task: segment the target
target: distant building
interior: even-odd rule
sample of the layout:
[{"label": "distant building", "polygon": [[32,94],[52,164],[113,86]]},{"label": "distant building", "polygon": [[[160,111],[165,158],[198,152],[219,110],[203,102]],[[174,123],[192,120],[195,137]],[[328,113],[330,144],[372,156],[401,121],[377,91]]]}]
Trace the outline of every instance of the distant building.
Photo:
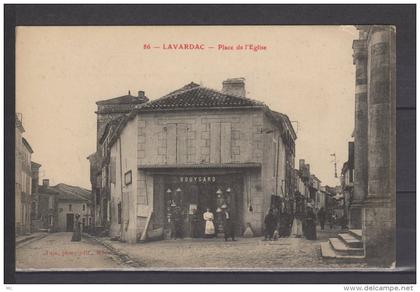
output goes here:
[{"label": "distant building", "polygon": [[61,183],[55,186],[49,186],[49,179],[44,179],[42,185],[38,187],[38,191],[35,196],[34,201],[36,204],[36,212],[34,215],[33,225],[38,231],[47,230],[50,232],[72,232],[74,227],[76,214],[80,214],[80,222],[84,226],[84,230],[87,231],[92,224],[93,213],[91,212],[92,208],[92,196],[90,191],[80,187],[72,186]]},{"label": "distant building", "polygon": [[348,142],[348,159],[343,165],[341,173],[341,186],[342,192],[344,199],[344,211],[346,218],[348,218],[349,212],[349,207],[351,204],[353,199],[354,181],[354,142]]},{"label": "distant building", "polygon": [[15,225],[16,235],[26,234],[31,232],[31,205],[32,181],[31,158],[33,151],[27,140],[22,136],[25,130],[24,130],[22,122],[22,116],[17,114],[15,122],[15,128],[16,132],[15,139]]}]

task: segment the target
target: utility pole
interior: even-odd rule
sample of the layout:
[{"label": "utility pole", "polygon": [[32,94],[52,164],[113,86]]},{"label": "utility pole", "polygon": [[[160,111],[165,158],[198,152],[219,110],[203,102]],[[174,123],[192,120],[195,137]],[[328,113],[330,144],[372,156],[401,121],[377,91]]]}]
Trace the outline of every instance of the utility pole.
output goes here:
[{"label": "utility pole", "polygon": [[334,159],[333,161],[334,163],[334,168],[335,178],[339,177],[337,175],[337,167],[336,154],[334,153],[329,155],[335,158]]}]

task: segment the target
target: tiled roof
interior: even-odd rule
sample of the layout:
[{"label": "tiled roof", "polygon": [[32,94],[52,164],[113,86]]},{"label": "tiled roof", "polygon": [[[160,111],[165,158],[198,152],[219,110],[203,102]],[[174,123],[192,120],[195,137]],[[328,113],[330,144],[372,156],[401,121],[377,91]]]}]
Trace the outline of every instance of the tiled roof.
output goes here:
[{"label": "tiled roof", "polygon": [[113,119],[108,122],[103,130],[103,132],[101,133],[99,142],[102,144],[105,138],[107,133],[110,132],[112,133],[118,126],[125,117],[125,115],[121,115]]},{"label": "tiled roof", "polygon": [[254,107],[252,106],[260,107],[265,105],[261,102],[240,96],[231,95],[215,90],[204,87],[192,82],[183,87],[164,96],[156,100],[144,104],[139,107],[139,111],[144,111],[160,109],[173,109],[196,108],[227,107]]},{"label": "tiled roof", "polygon": [[83,201],[87,202],[91,200],[91,191],[88,190],[80,187],[68,185],[61,183],[57,185],[50,188],[51,189],[55,190],[58,194],[57,200],[61,200],[82,201]]},{"label": "tiled roof", "polygon": [[22,136],[22,141],[23,143],[30,153],[34,153],[34,152],[27,140],[23,137]]}]

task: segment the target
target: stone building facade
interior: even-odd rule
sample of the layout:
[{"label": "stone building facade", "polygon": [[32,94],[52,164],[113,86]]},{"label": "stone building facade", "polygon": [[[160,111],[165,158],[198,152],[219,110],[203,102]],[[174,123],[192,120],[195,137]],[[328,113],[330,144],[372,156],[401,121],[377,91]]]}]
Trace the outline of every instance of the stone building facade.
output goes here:
[{"label": "stone building facade", "polygon": [[118,126],[109,137],[108,146],[110,153],[109,187],[111,195],[110,205],[111,235],[131,243],[136,242],[144,234],[146,225],[152,230],[169,230],[171,205],[179,206],[182,210],[184,235],[194,237],[191,225],[195,217],[202,224],[202,213],[209,207],[217,218],[220,208],[229,207],[236,221],[236,231],[240,236],[249,222],[256,235],[262,233],[264,215],[270,207],[272,194],[285,197],[294,195],[288,182],[292,180],[296,135],[287,116],[273,111],[260,102],[244,97],[245,87],[243,79],[230,79],[225,81],[221,92],[191,83],[163,97],[136,107]]},{"label": "stone building facade", "polygon": [[31,154],[32,156],[33,151],[27,140],[23,137],[24,129],[22,121],[22,116],[16,114],[15,125],[15,179],[15,227],[16,235],[26,234],[31,232],[31,219],[32,183]]},{"label": "stone building facade", "polygon": [[114,128],[118,124],[122,117],[126,116],[136,105],[149,101],[143,91],[139,91],[137,96],[133,96],[130,92],[126,95],[104,100],[98,101],[97,106],[97,135],[96,152],[87,157],[90,163],[90,178],[92,189],[93,200],[92,211],[94,213],[93,224],[99,233],[105,231],[109,228],[110,220],[109,208],[110,194],[107,181],[110,164],[109,156],[109,152],[106,144],[107,138]]},{"label": "stone building facade", "polygon": [[358,26],[359,32],[359,39],[354,41],[354,62],[356,66],[356,96],[355,161],[354,199],[357,203],[349,207],[358,211],[351,211],[350,226],[362,227],[365,255],[369,260],[378,261],[385,265],[391,264],[395,259],[395,208],[395,170],[396,120],[396,31],[394,26],[382,25],[372,25],[370,26]]}]

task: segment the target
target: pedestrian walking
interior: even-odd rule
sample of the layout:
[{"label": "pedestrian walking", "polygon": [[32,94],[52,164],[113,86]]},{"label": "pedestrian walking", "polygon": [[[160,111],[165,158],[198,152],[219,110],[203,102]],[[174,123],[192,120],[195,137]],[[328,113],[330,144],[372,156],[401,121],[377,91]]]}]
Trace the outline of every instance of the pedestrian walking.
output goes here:
[{"label": "pedestrian walking", "polygon": [[269,210],[264,220],[265,228],[265,236],[264,240],[271,240],[273,239],[273,235],[277,224],[276,223],[276,219],[272,209],[269,209]]},{"label": "pedestrian walking", "polygon": [[229,209],[227,207],[223,213],[224,231],[224,236],[226,242],[230,237],[233,240],[231,241],[236,241],[235,239],[234,220]]},{"label": "pedestrian walking", "polygon": [[77,214],[75,216],[76,222],[75,220],[74,228],[71,241],[81,241],[81,224],[79,218],[80,220],[80,216],[81,215]]},{"label": "pedestrian walking", "polygon": [[321,207],[317,214],[317,217],[320,224],[321,230],[324,230],[326,215],[326,213],[324,207]]},{"label": "pedestrian walking", "polygon": [[335,215],[334,215],[331,213],[330,213],[328,217],[328,219],[330,230],[333,229],[335,218],[334,219]]},{"label": "pedestrian walking", "polygon": [[311,207],[307,207],[307,208],[304,221],[304,234],[307,239],[311,240],[315,240],[317,239],[316,230],[316,216],[312,208]]},{"label": "pedestrian walking", "polygon": [[288,213],[285,211],[286,212],[281,212],[279,215],[279,237],[285,237],[289,236],[290,232],[290,221]]},{"label": "pedestrian walking", "polygon": [[215,227],[213,222],[214,220],[214,215],[210,210],[210,208],[207,208],[207,211],[203,214],[203,218],[205,221],[205,227],[204,236],[208,238],[216,236],[215,235]]}]

